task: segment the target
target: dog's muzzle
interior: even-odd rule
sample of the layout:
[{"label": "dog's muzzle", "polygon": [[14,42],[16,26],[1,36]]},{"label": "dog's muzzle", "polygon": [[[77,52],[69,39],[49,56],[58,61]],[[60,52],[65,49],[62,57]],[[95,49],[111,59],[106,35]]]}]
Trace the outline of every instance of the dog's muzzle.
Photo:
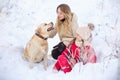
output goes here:
[{"label": "dog's muzzle", "polygon": [[48,32],[54,29],[54,27],[51,27],[47,29]]}]

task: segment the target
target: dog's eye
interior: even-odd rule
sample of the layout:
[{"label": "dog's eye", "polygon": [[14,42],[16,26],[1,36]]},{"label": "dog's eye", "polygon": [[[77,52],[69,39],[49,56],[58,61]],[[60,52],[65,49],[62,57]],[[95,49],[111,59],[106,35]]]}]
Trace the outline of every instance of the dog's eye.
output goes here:
[{"label": "dog's eye", "polygon": [[45,27],[47,25],[45,22]]}]

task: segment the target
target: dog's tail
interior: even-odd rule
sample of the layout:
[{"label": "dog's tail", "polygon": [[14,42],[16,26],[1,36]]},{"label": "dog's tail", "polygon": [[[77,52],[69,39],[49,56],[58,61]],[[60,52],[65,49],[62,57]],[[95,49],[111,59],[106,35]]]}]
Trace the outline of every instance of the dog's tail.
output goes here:
[{"label": "dog's tail", "polygon": [[94,30],[95,26],[94,28],[94,24],[90,23],[88,23],[88,26],[90,30]]}]

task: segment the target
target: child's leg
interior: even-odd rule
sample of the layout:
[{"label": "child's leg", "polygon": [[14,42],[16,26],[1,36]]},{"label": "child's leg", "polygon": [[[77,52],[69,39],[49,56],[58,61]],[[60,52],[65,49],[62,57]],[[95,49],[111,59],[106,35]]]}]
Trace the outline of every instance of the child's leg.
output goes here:
[{"label": "child's leg", "polygon": [[73,69],[70,67],[63,69],[63,72],[66,73],[71,71]]},{"label": "child's leg", "polygon": [[58,61],[57,61],[54,66],[54,69],[58,70],[58,72],[61,68]]},{"label": "child's leg", "polygon": [[72,69],[69,64],[68,61],[64,55],[60,55],[58,58],[58,61],[60,66],[64,73],[69,72],[72,70]]},{"label": "child's leg", "polygon": [[88,62],[95,63],[96,63],[96,56],[95,55],[91,58],[90,58]]},{"label": "child's leg", "polygon": [[96,63],[97,58],[96,57],[94,49],[91,47],[90,46],[90,50],[89,48],[87,52],[88,52],[88,62],[92,63]]}]

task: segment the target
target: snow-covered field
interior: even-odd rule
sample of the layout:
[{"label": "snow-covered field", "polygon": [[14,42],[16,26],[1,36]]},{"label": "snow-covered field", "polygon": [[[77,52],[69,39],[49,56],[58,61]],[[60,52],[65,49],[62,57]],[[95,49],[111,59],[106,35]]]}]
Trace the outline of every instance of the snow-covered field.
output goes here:
[{"label": "snow-covered field", "polygon": [[[118,58],[120,54],[120,23],[120,1],[118,0],[65,0],[15,0],[0,0],[0,80],[120,80],[119,76],[120,72],[120,63]],[[51,70],[55,62],[54,60],[50,58],[49,61],[49,66],[47,71],[45,71],[43,67],[42,62],[40,63],[31,64],[23,59],[22,55],[23,55],[24,48],[29,40],[32,36],[34,33],[34,31],[39,24],[43,22],[51,22],[51,21],[55,23],[56,19],[56,8],[60,3],[65,3],[69,4],[72,10],[78,17],[78,21],[80,26],[85,26],[90,22],[91,22],[95,25],[95,29],[92,34],[93,34],[93,40],[92,45],[95,49],[98,60],[97,63],[93,64],[88,63],[90,64],[83,65],[80,63],[76,64],[72,71],[69,73],[65,74],[62,72],[55,73]],[[48,40],[49,44],[49,55],[53,46],[59,42],[59,40],[58,36]]]}]

